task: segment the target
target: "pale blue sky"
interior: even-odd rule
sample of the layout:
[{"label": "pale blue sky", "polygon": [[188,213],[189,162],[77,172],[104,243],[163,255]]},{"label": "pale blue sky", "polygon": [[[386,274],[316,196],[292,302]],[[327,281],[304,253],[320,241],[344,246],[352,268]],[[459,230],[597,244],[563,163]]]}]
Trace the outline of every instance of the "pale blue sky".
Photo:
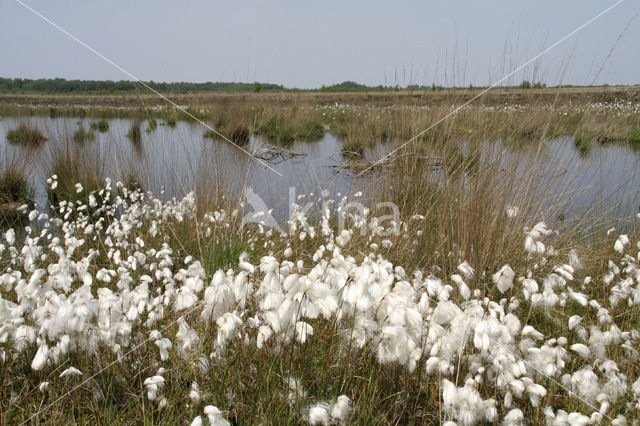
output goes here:
[{"label": "pale blue sky", "polygon": [[[291,87],[308,88],[350,80],[372,85],[399,84],[488,85],[599,13],[615,1],[588,0],[386,1],[233,1],[227,2],[156,0],[150,1],[24,0],[31,6],[142,80],[167,81],[268,81]],[[541,61],[513,77],[511,84],[526,79],[544,81],[548,84],[640,84],[640,17],[630,21],[640,10],[640,0],[627,0],[544,57]],[[0,8],[0,77],[91,79],[127,79],[124,74],[74,42],[13,0],[1,0]]]}]

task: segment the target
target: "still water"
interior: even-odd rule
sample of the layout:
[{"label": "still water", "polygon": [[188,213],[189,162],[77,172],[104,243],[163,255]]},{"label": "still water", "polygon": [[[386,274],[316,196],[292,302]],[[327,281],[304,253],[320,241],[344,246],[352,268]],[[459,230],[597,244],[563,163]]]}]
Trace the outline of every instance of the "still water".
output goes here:
[{"label": "still water", "polygon": [[[227,142],[203,137],[205,129],[198,123],[178,122],[174,128],[159,120],[156,130],[150,130],[148,122],[143,122],[141,143],[133,143],[127,135],[133,120],[123,119],[108,120],[109,130],[103,133],[95,131],[93,140],[80,144],[75,142],[72,135],[81,125],[87,131],[94,119],[33,117],[0,119],[0,162],[3,166],[18,161],[27,162],[31,184],[36,190],[36,201],[41,205],[46,205],[45,181],[51,170],[54,153],[62,150],[83,151],[91,160],[85,167],[99,166],[105,175],[119,180],[133,174],[144,186],[163,198],[180,197],[197,187],[222,188],[226,194],[242,199],[242,187],[250,187],[263,201],[267,209],[273,208],[277,215],[287,214],[289,202],[301,194],[318,194],[324,190],[330,198],[362,190],[366,197],[377,198],[376,176],[358,177],[350,170],[341,170],[339,166],[345,163],[338,138],[332,132],[315,142],[295,142],[283,152],[272,153],[259,162]],[[500,167],[516,192],[523,190],[518,179],[523,179],[527,189],[535,193],[552,215],[576,215],[599,208],[619,218],[631,217],[639,212],[640,203],[639,154],[624,144],[594,145],[588,155],[582,155],[576,150],[571,137],[563,137],[518,149],[506,149],[500,141],[481,143],[480,163]],[[5,133],[22,123],[36,127],[50,139],[38,149],[32,150],[8,143]],[[260,153],[272,147],[263,138],[253,137],[243,150]],[[376,160],[394,148],[392,144],[382,144],[365,152],[365,159]],[[434,180],[443,171],[434,171]]]}]

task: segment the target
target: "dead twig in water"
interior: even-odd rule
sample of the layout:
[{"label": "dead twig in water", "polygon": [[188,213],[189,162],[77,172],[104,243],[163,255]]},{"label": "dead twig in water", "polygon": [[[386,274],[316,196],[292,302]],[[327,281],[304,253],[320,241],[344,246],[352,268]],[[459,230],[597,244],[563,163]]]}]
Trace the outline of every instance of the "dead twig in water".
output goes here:
[{"label": "dead twig in water", "polygon": [[337,160],[333,158],[338,164],[328,166],[333,169],[335,174],[345,171],[355,174],[359,174],[365,172],[369,175],[384,171],[388,172],[392,165],[398,161],[411,161],[420,163],[422,167],[430,168],[434,170],[442,167],[443,161],[441,157],[436,157],[416,155],[411,153],[406,153],[402,154],[397,154],[387,158],[383,161],[354,160],[350,161]]},{"label": "dead twig in water", "polygon": [[286,149],[286,148],[269,145],[267,146],[258,147],[253,153],[254,157],[273,164],[278,164],[293,158],[303,157],[308,154],[304,153]]}]

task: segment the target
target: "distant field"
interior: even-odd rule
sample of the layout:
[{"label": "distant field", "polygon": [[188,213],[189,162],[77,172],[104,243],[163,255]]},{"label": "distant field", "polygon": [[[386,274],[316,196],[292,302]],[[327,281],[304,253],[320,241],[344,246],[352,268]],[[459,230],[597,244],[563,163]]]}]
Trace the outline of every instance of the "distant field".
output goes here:
[{"label": "distant field", "polygon": [[[434,91],[430,90],[412,91],[408,90],[359,92],[292,92],[288,91],[260,93],[207,93],[187,94],[162,93],[178,104],[202,107],[233,104],[234,105],[281,105],[285,104],[304,105],[328,105],[337,103],[351,103],[361,105],[436,105],[465,102],[479,94],[485,89],[445,89]],[[559,105],[575,102],[604,102],[623,101],[640,102],[640,86],[604,86],[600,87],[577,87],[530,89],[508,88],[493,88],[477,99],[477,103],[488,105],[509,102],[515,103],[550,102]],[[62,94],[58,95],[40,94],[0,94],[0,105],[47,106],[65,107],[80,105],[107,107],[123,107],[138,108],[143,103],[148,106],[167,106],[167,101],[154,94],[126,94],[122,95],[98,94]]]}]

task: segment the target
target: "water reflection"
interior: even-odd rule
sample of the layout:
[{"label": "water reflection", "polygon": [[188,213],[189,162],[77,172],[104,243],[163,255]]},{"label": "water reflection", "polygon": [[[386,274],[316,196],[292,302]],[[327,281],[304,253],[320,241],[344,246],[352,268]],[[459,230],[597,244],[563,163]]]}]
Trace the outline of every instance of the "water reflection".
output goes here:
[{"label": "water reflection", "polygon": [[[174,128],[161,121],[154,130],[147,120],[140,125],[140,141],[133,144],[129,133],[134,122],[128,119],[109,120],[108,132],[95,131],[93,139],[80,144],[74,142],[73,133],[81,127],[87,129],[98,120],[69,118],[26,117],[0,119],[0,137],[5,145],[0,152],[5,163],[21,156],[27,156],[31,163],[30,180],[36,191],[37,203],[46,204],[45,180],[51,168],[51,152],[62,149],[86,150],[97,158],[107,174],[115,179],[126,179],[133,175],[147,188],[166,198],[180,197],[197,187],[214,191],[222,190],[230,196],[242,199],[241,189],[248,184],[280,216],[287,213],[290,197],[327,190],[330,197],[351,193],[364,188],[373,198],[377,195],[372,177],[357,178],[348,171],[336,172],[334,166],[342,161],[340,141],[330,132],[317,142],[294,142],[288,149],[301,155],[282,161],[269,163],[281,176],[255,161],[240,150],[223,141],[203,138],[204,128],[199,123],[178,122]],[[586,157],[577,150],[572,137],[564,137],[514,150],[506,148],[501,142],[488,142],[481,144],[481,162],[498,167],[513,181],[502,183],[520,191],[526,190],[539,199],[543,207],[560,214],[579,214],[605,208],[616,217],[626,217],[638,212],[639,202],[638,155],[624,144],[599,145],[595,142]],[[25,147],[9,144],[5,137],[8,131],[22,123],[27,123],[40,129],[50,140],[37,150],[29,151]],[[379,158],[391,149],[391,145],[380,145],[365,152],[367,158]],[[252,151],[267,146],[266,140],[252,137],[245,149]]]}]

